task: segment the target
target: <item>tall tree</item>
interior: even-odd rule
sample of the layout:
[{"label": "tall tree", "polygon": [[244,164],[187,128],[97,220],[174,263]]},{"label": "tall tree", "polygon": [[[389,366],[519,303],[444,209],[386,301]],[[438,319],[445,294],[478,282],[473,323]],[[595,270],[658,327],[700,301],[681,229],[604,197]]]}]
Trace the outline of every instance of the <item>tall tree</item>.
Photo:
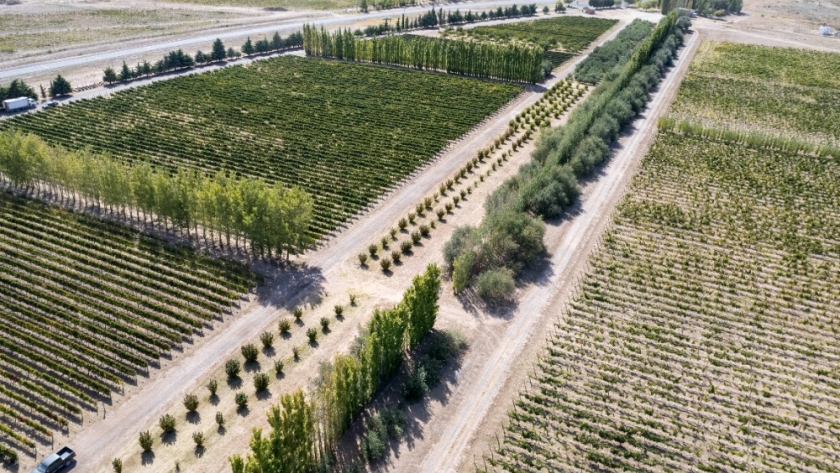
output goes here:
[{"label": "tall tree", "polygon": [[226,54],[225,47],[221,39],[217,38],[213,43],[210,58],[213,61],[220,61],[226,59]]},{"label": "tall tree", "polygon": [[248,55],[254,54],[255,52],[255,48],[250,38],[251,37],[248,37],[243,45],[241,49],[243,54]]},{"label": "tall tree", "polygon": [[72,93],[72,88],[70,83],[60,74],[51,82],[50,91],[50,95],[53,97],[58,97],[68,95]]},{"label": "tall tree", "polygon": [[133,75],[130,69],[125,62],[123,62],[121,71],[119,75],[119,81],[124,82],[126,82],[132,79]]}]

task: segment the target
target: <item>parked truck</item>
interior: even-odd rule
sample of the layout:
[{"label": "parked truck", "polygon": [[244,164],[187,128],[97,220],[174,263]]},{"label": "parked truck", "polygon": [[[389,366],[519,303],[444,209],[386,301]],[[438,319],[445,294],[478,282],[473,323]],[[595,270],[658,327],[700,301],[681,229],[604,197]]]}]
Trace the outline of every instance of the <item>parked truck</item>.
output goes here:
[{"label": "parked truck", "polygon": [[8,112],[20,110],[24,109],[28,109],[37,107],[37,101],[28,97],[17,97],[19,98],[8,99],[3,101],[3,110]]},{"label": "parked truck", "polygon": [[31,473],[55,473],[60,471],[74,461],[75,455],[75,451],[66,446],[60,450],[52,454],[42,461]]}]

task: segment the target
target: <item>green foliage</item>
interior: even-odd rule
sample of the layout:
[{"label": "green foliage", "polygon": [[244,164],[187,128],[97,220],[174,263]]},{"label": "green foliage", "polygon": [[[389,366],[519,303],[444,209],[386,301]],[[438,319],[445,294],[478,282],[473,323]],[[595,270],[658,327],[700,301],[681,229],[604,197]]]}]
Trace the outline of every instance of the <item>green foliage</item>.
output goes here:
[{"label": "green foliage", "polygon": [[413,249],[413,245],[412,242],[407,241],[403,241],[402,243],[401,241],[400,248],[402,253],[406,254],[410,253]]},{"label": "green foliage", "polygon": [[[253,64],[174,78],[120,92],[110,97],[79,101],[46,113],[26,114],[0,122],[0,130],[12,128],[37,134],[52,144],[79,150],[89,146],[95,154],[107,154],[117,162],[150,164],[164,176],[187,168],[197,170],[202,177],[215,176],[222,170],[241,178],[228,181],[263,180],[269,192],[300,186],[303,195],[312,195],[310,222],[302,222],[298,212],[279,219],[271,215],[258,223],[267,225],[260,234],[269,241],[299,232],[299,223],[310,223],[308,236],[320,237],[371,203],[385,190],[401,180],[522,90],[521,86],[445,75],[284,56],[258,61]],[[207,224],[225,235],[243,231],[251,216],[248,212],[238,215],[221,214],[209,207]],[[239,195],[225,192],[222,204],[232,209],[243,208]],[[292,251],[306,249],[306,243],[291,240]],[[401,116],[400,133],[395,133],[394,116]],[[338,94],[344,97],[340,105],[329,101]],[[367,91],[390,91],[373,98]],[[310,147],[323,136],[335,137]],[[349,82],[356,84],[349,94],[346,87]]]},{"label": "green foliage", "polygon": [[298,306],[293,309],[293,315],[296,320],[300,320],[303,314],[303,308]]},{"label": "green foliage", "polygon": [[239,361],[235,359],[231,359],[226,362],[225,367],[225,372],[228,378],[234,378],[238,377],[241,369],[241,365]]},{"label": "green foliage", "polygon": [[246,393],[239,391],[235,394],[234,399],[235,403],[239,409],[246,409],[248,405],[248,399]]},{"label": "green foliage", "polygon": [[269,332],[263,332],[260,336],[260,340],[264,348],[270,348],[273,346],[274,338],[274,334]]},{"label": "green foliage", "polygon": [[188,412],[195,412],[199,405],[199,397],[194,394],[186,394],[183,400],[183,404],[185,408],[186,408]]},{"label": "green foliage", "polygon": [[108,67],[104,70],[103,77],[103,81],[108,83],[109,84],[113,84],[113,83],[118,81],[119,79],[116,73],[113,68],[109,67]]},{"label": "green foliage", "polygon": [[212,45],[212,49],[210,55],[210,60],[215,61],[222,61],[227,57],[224,45],[221,39],[217,38]]},{"label": "green foliage", "polygon": [[279,321],[278,326],[279,330],[281,334],[288,334],[291,328],[291,322],[288,318],[284,318]]},{"label": "green foliage", "polygon": [[282,373],[283,373],[284,368],[284,364],[283,360],[276,360],[274,364],[275,373],[278,375]]},{"label": "green foliage", "polygon": [[246,458],[236,455],[230,458],[233,473],[259,473],[263,472],[284,473],[299,473],[311,471],[316,462],[315,410],[313,405],[307,402],[302,391],[297,391],[280,395],[280,405],[273,405],[268,413],[268,420],[271,427],[271,432],[268,437],[263,437],[262,429],[255,429],[250,444],[251,451]]},{"label": "green foliage", "polygon": [[174,431],[176,424],[176,420],[173,415],[166,414],[159,419],[159,426],[164,433],[170,433]]},{"label": "green foliage", "polygon": [[215,414],[215,421],[217,425],[219,428],[223,428],[225,425],[225,419],[223,413],[219,411]]},{"label": "green foliage", "polygon": [[256,50],[249,36],[241,48],[241,51],[245,56],[255,54]]},{"label": "green foliage", "polygon": [[268,374],[264,373],[258,373],[254,376],[253,383],[254,387],[257,392],[263,391],[267,389],[270,381]]},{"label": "green foliage", "polygon": [[383,257],[380,261],[380,266],[382,270],[382,271],[387,273],[390,269],[392,262],[389,258],[385,257]]},{"label": "green foliage", "polygon": [[427,394],[428,390],[426,370],[424,366],[419,366],[409,372],[407,378],[402,387],[402,394],[406,401],[410,403],[418,402],[420,400]]},{"label": "green foliage", "polygon": [[211,396],[215,396],[218,388],[218,383],[216,379],[211,379],[207,384],[206,386]]},{"label": "green foliage", "polygon": [[18,79],[14,79],[7,88],[0,86],[0,101],[10,99],[21,97],[28,97],[37,100],[38,96],[36,92],[22,80]]},{"label": "green foliage", "polygon": [[596,48],[575,68],[575,79],[584,83],[596,84],[602,80],[605,76],[609,79],[608,73],[617,74],[622,66],[629,60],[637,46],[649,35],[656,25],[648,21],[637,19],[621,30],[615,38]]},{"label": "green foliage", "polygon": [[205,439],[203,433],[199,431],[192,433],[192,438],[197,447],[201,448],[204,444]]},{"label": "green foliage", "polygon": [[359,261],[361,266],[365,267],[368,259],[368,255],[364,253],[360,253],[358,256]]},{"label": "green foliage", "polygon": [[313,202],[307,194],[298,188],[284,189],[278,186],[271,187],[261,180],[249,179],[234,180],[222,171],[209,178],[193,170],[181,169],[173,175],[157,171],[147,164],[125,165],[105,155],[95,155],[85,151],[74,152],[48,146],[39,137],[17,131],[7,130],[0,132],[0,170],[17,186],[27,186],[36,180],[59,185],[65,190],[77,193],[95,202],[122,208],[133,207],[190,230],[200,224],[207,230],[214,230],[225,236],[229,248],[231,235],[245,234],[251,242],[255,255],[294,253],[303,252],[312,241],[308,236]]},{"label": "green foliage", "polygon": [[398,264],[401,262],[402,254],[400,251],[391,251],[391,258],[394,264]]},{"label": "green foliage", "polygon": [[59,97],[68,95],[72,93],[72,87],[70,83],[60,74],[51,82],[49,94],[53,97]]},{"label": "green foliage", "polygon": [[119,458],[114,458],[111,463],[112,468],[114,472],[115,473],[122,473],[123,467],[123,463],[121,459]]},{"label": "green foliage", "polygon": [[431,37],[398,35],[367,39],[358,38],[348,29],[329,33],[306,24],[303,31],[304,49],[308,55],[403,66],[419,69],[445,71],[449,73],[478,77],[484,77],[536,83],[543,78],[541,67],[544,55],[542,48],[526,47],[513,44],[501,44],[454,41]]},{"label": "green foliage", "polygon": [[365,423],[365,431],[362,441],[362,447],[365,457],[369,462],[373,463],[384,458],[387,450],[387,443],[388,439],[399,439],[403,434],[407,421],[405,414],[396,409],[382,409],[368,418]]},{"label": "green foliage", "polygon": [[139,434],[139,443],[143,451],[151,451],[153,447],[153,437],[149,431],[144,431]]},{"label": "green foliage", "polygon": [[326,317],[322,317],[320,320],[320,324],[322,328],[322,331],[326,332],[329,330],[330,320],[330,319]]},{"label": "green foliage", "polygon": [[484,272],[479,275],[476,280],[476,293],[485,301],[495,303],[503,302],[511,299],[515,290],[515,283],[511,271],[506,268],[500,268],[496,269],[491,269]]},{"label": "green foliage", "polygon": [[317,340],[318,335],[318,331],[314,328],[308,328],[306,334],[310,343],[315,343]]},{"label": "green foliage", "polygon": [[253,343],[249,343],[243,346],[242,346],[240,350],[242,355],[244,358],[246,363],[250,363],[255,362],[259,354],[259,350]]}]

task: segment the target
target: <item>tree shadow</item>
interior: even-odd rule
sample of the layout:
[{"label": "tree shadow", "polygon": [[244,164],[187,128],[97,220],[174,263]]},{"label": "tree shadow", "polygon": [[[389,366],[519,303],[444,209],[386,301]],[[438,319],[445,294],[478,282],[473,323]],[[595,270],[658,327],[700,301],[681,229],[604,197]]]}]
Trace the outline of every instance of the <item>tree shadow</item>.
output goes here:
[{"label": "tree shadow", "polygon": [[212,394],[208,399],[211,405],[216,406],[220,403],[220,399],[218,395],[216,394]]},{"label": "tree shadow", "polygon": [[206,451],[206,447],[197,445],[194,449],[194,453],[197,458],[201,458],[205,452]]},{"label": "tree shadow", "polygon": [[218,426],[216,430],[216,431],[219,435],[224,436],[227,432],[226,428],[223,426]]},{"label": "tree shadow", "polygon": [[177,440],[178,434],[177,436],[177,431],[173,431],[168,433],[163,433],[160,435],[161,441],[162,444],[166,445],[170,445],[174,444]]},{"label": "tree shadow", "polygon": [[201,421],[201,415],[196,411],[192,411],[194,412],[188,412],[186,415],[186,420],[191,424],[199,424]]},{"label": "tree shadow", "polygon": [[240,406],[242,407],[238,407],[236,411],[239,416],[243,417],[247,417],[250,412],[248,406]]},{"label": "tree shadow", "polygon": [[311,348],[316,349],[320,346],[317,340],[312,340],[308,342],[308,344]]},{"label": "tree shadow", "polygon": [[237,376],[235,377],[229,377],[227,380],[227,386],[233,390],[237,390],[242,386],[243,382],[241,378],[242,377]]},{"label": "tree shadow", "polygon": [[256,361],[251,362],[247,362],[243,364],[243,370],[247,373],[257,372],[261,371],[261,366],[260,362],[255,360]]},{"label": "tree shadow", "polygon": [[280,335],[281,338],[285,340],[287,340],[291,338],[292,337],[291,333],[287,332],[282,332]]},{"label": "tree shadow", "polygon": [[269,389],[266,389],[256,392],[256,398],[261,401],[263,401],[272,397],[272,393]]},{"label": "tree shadow", "polygon": [[154,463],[155,455],[153,451],[144,451],[141,455],[141,465],[145,466],[147,465],[151,465]]},{"label": "tree shadow", "polygon": [[276,352],[273,346],[266,347],[264,346],[262,350],[262,352],[265,356],[269,358],[273,357],[276,353]]}]

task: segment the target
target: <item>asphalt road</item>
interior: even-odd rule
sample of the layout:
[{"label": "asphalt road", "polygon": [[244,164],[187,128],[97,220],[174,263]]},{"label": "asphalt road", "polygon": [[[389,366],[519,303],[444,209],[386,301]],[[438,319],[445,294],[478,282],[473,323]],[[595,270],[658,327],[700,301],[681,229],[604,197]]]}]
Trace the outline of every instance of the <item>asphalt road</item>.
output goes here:
[{"label": "asphalt road", "polygon": [[[199,44],[209,44],[217,38],[226,39],[250,35],[254,36],[278,31],[282,34],[300,30],[305,22],[291,20],[270,24],[265,24],[258,27],[246,27],[182,39],[166,40],[141,46],[117,49],[99,53],[87,54],[66,58],[51,60],[0,70],[0,80],[27,76],[38,73],[50,72],[107,60],[120,59],[130,56],[159,51],[164,52]],[[426,5],[415,7],[377,11],[365,14],[358,13],[339,16],[331,12],[323,12],[323,17],[313,17],[306,23],[328,27],[352,23],[365,19],[390,17],[396,13],[415,14],[427,11],[431,7]],[[502,0],[493,1],[465,2],[440,6],[447,9],[458,8],[465,10],[519,4],[555,5],[555,0]]]}]

